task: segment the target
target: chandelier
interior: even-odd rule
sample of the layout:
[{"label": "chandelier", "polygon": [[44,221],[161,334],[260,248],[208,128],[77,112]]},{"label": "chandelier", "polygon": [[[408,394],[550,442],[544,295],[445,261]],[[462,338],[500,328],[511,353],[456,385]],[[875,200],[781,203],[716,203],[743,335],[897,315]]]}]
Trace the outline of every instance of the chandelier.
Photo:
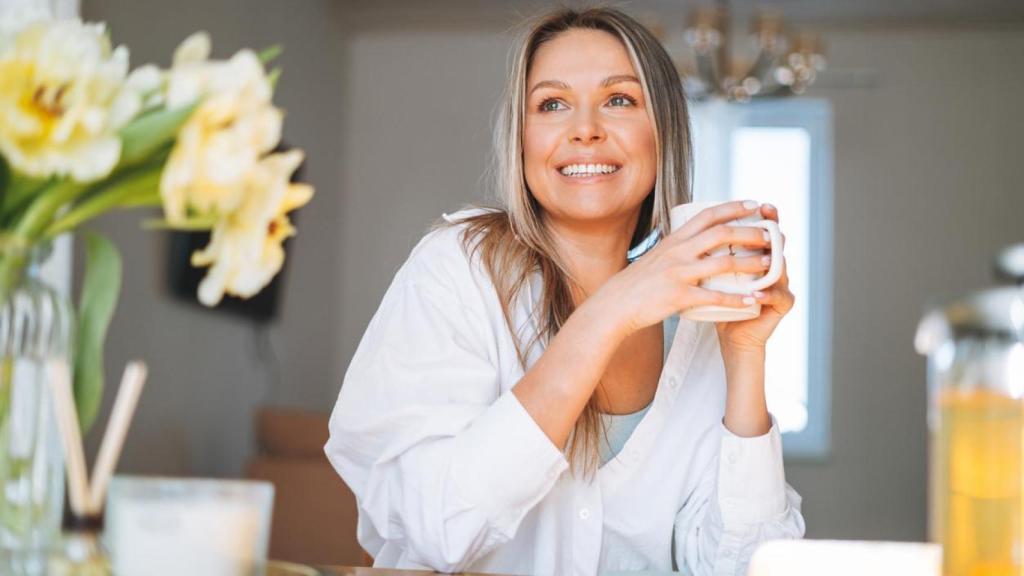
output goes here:
[{"label": "chandelier", "polygon": [[692,12],[685,31],[685,39],[695,54],[695,69],[683,75],[688,95],[698,100],[721,98],[735,102],[746,102],[756,98],[789,96],[802,94],[826,65],[822,42],[819,35],[804,31],[786,32],[780,13],[774,12],[760,12],[753,21],[749,32],[757,53],[752,62],[733,59],[730,50],[730,23],[728,8],[723,0],[716,5],[699,7]]}]

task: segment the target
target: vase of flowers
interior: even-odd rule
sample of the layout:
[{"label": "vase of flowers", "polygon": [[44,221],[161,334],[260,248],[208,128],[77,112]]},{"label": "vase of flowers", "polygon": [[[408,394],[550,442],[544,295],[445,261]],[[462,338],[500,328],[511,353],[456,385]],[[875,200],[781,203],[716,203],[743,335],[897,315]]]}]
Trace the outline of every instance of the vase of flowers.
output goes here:
[{"label": "vase of flowers", "polygon": [[[0,534],[0,546],[6,549],[39,549],[50,541],[58,527],[62,510],[63,480],[62,457],[59,437],[56,433],[51,399],[44,378],[46,362],[52,358],[71,358],[74,339],[74,312],[68,298],[39,278],[38,269],[49,253],[49,244],[42,244],[30,250],[25,271],[0,304],[0,447]],[[13,257],[10,247],[4,257]]]},{"label": "vase of flowers", "polygon": [[204,33],[193,34],[179,46],[168,69],[148,65],[130,70],[126,46],[114,47],[103,25],[71,20],[36,19],[17,23],[0,22],[0,549],[42,546],[57,529],[63,496],[60,452],[45,384],[44,363],[57,357],[74,367],[74,395],[80,423],[88,430],[99,409],[103,383],[103,340],[118,299],[122,262],[115,244],[95,234],[82,235],[86,266],[77,303],[40,281],[35,272],[52,242],[63,234],[76,233],[89,221],[112,210],[150,209],[142,224],[150,229],[209,230],[211,243],[191,256],[193,266],[209,268],[197,295],[202,304],[216,305],[226,293],[244,298],[254,295],[278,273],[284,260],[283,241],[296,233],[287,214],[312,199],[312,187],[289,181],[304,157],[300,150],[272,153],[280,140],[284,113],[271,102],[280,69],[266,70],[280,50],[241,50],[227,60],[210,60],[210,38]]}]

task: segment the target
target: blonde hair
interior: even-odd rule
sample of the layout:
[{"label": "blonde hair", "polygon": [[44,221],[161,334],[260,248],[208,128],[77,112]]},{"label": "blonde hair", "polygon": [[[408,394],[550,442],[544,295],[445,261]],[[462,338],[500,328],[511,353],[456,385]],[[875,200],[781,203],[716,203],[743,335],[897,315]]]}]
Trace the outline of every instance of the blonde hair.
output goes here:
[{"label": "blonde hair", "polygon": [[[505,321],[513,337],[520,363],[525,371],[528,353],[537,343],[550,341],[575,310],[574,287],[580,292],[542,220],[542,208],[528,189],[525,181],[522,150],[527,74],[538,47],[562,33],[573,29],[602,30],[621,40],[641,81],[656,139],[657,172],[654,190],[645,198],[633,237],[633,245],[656,228],[666,235],[669,231],[669,208],[689,200],[691,148],[687,108],[680,78],[666,50],[646,28],[624,13],[610,8],[599,7],[582,10],[559,9],[526,23],[510,54],[510,71],[494,135],[494,186],[502,207],[460,221],[466,226],[462,239],[470,255],[479,255],[497,290]],[[565,452],[574,469],[592,475],[599,466],[599,441],[604,432],[596,402],[601,390],[600,384],[577,421]],[[537,331],[527,340],[512,320],[513,303],[531,276],[539,272],[544,290],[533,314],[537,324]]]}]

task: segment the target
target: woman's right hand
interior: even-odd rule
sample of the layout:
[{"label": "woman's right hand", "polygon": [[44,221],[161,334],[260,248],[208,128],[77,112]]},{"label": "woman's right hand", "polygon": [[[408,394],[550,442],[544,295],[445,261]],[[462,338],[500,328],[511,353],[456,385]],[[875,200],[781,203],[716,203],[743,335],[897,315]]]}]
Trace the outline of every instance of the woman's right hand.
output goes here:
[{"label": "woman's right hand", "polygon": [[753,300],[745,302],[746,294],[731,294],[700,288],[699,283],[705,278],[729,272],[762,273],[768,268],[764,255],[746,256],[707,256],[716,248],[726,245],[739,245],[760,250],[770,245],[762,228],[728,225],[727,223],[753,214],[759,210],[758,203],[735,201],[714,206],[704,210],[659,242],[655,248],[611,278],[584,304],[593,303],[612,313],[605,317],[615,322],[615,331],[625,337],[642,328],[660,322],[671,315],[692,307],[710,305],[741,308],[753,304]]}]

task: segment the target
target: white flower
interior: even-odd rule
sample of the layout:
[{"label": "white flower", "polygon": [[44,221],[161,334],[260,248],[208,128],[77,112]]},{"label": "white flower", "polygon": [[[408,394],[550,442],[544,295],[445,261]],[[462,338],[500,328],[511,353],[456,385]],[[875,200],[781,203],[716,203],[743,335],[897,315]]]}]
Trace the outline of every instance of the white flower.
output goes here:
[{"label": "white flower", "polygon": [[203,32],[186,39],[176,52],[172,68],[168,74],[166,102],[170,108],[188,105],[200,99],[200,104],[179,132],[176,144],[162,175],[160,188],[166,218],[173,223],[186,218],[189,212],[227,214],[237,210],[242,201],[247,176],[261,158],[275,147],[280,139],[283,113],[271,104],[272,90],[262,64],[254,53],[248,50],[240,51],[227,61],[208,61],[209,41]]},{"label": "white flower", "polygon": [[0,52],[12,46],[16,36],[21,30],[34,23],[53,20],[52,10],[41,2],[31,3],[18,4],[13,8],[6,7],[0,10]]},{"label": "white flower", "polygon": [[269,155],[261,160],[247,175],[245,180],[244,201],[236,212],[226,216],[213,228],[210,244],[192,255],[192,265],[211,267],[199,287],[199,301],[208,306],[215,306],[226,293],[245,298],[255,295],[277,274],[284,262],[283,241],[296,233],[286,214],[308,202],[314,193],[309,185],[289,183],[290,176],[303,160],[302,152],[295,150],[284,153]]},{"label": "white flower", "polygon": [[51,22],[37,22],[20,30],[9,45],[0,52],[0,151],[15,170],[34,177],[69,176],[78,181],[90,181],[107,176],[120,157],[121,145],[117,132],[141,110],[141,96],[126,83],[128,68],[128,50],[122,46],[112,50],[103,24],[84,24],[76,19]]}]

